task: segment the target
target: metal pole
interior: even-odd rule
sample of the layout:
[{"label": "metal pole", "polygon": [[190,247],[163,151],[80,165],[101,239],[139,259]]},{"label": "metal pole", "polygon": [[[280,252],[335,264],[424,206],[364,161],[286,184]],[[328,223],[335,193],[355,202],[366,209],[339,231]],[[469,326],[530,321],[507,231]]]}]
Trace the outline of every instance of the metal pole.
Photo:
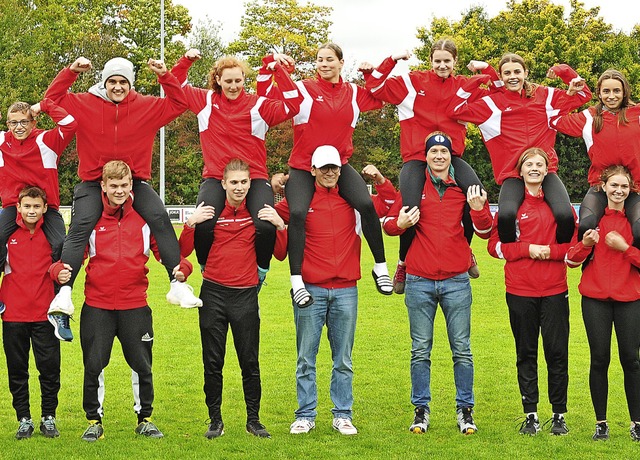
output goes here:
[{"label": "metal pole", "polygon": [[[163,125],[160,129],[160,178],[159,183],[160,197],[163,203],[165,203],[165,129]],[[164,25],[165,21],[164,6],[164,0],[160,0],[161,15],[160,22],[161,38],[160,59],[164,62],[164,51],[165,29]],[[165,96],[163,88],[160,85],[160,97],[164,98]]]}]

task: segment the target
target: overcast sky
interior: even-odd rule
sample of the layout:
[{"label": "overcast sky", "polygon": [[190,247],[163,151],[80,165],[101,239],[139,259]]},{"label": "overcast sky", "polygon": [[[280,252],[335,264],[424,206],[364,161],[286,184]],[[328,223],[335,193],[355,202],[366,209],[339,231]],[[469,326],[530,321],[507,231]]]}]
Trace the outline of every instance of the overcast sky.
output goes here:
[{"label": "overcast sky", "polygon": [[[506,7],[506,0],[446,0],[442,1],[426,0],[312,0],[313,4],[332,7],[330,39],[341,46],[345,55],[345,68],[351,68],[361,61],[368,61],[377,64],[384,58],[392,53],[406,49],[412,50],[421,44],[416,37],[417,28],[429,25],[433,17],[445,17],[451,20],[459,20],[462,13],[474,5],[483,6],[491,18]],[[240,19],[244,12],[244,0],[229,0],[218,2],[207,0],[172,0],[177,4],[181,4],[189,8],[192,18],[198,19],[207,16],[211,19],[220,23],[222,28],[222,38],[227,42],[234,39],[240,28]],[[586,8],[600,6],[600,15],[616,29],[629,33],[635,24],[640,22],[640,3],[635,0],[624,2],[613,0],[582,0]],[[567,13],[569,6],[569,0],[553,0],[553,3],[564,5]],[[405,71],[399,64],[395,71]],[[297,0],[303,5],[306,0]]]}]

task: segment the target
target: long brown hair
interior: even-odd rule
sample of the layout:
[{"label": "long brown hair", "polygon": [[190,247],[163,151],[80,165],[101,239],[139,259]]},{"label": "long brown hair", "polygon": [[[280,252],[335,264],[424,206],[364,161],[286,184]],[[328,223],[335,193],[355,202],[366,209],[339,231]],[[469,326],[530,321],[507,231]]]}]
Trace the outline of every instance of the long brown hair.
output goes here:
[{"label": "long brown hair", "polygon": [[223,71],[226,69],[238,67],[241,69],[243,76],[246,76],[248,70],[248,66],[244,61],[232,56],[224,56],[216,61],[213,65],[208,76],[208,82],[209,88],[215,92],[220,93],[222,89],[216,80],[216,76],[221,77]]},{"label": "long brown hair", "polygon": [[621,175],[627,177],[629,182],[630,190],[634,192],[637,191],[636,185],[630,172],[625,166],[621,165],[612,165],[603,170],[600,175],[600,179],[602,184],[606,184],[609,179],[615,175]]},{"label": "long brown hair", "polygon": [[[503,55],[499,63],[498,68],[498,72],[501,76],[502,66],[507,63],[516,63],[521,65],[525,71],[528,71],[528,67],[524,59],[520,55],[513,53],[508,53]],[[539,86],[538,84],[529,82],[525,78],[524,85],[525,93],[526,97],[532,97]]]},{"label": "long brown hair", "polygon": [[455,61],[457,59],[458,53],[457,47],[452,39],[445,38],[437,41],[432,45],[430,52],[430,60],[432,60],[434,52],[438,50],[443,50],[449,52],[453,57]]},{"label": "long brown hair", "polygon": [[631,106],[636,105],[630,99],[630,95],[631,91],[630,86],[625,76],[620,71],[613,69],[608,69],[599,77],[596,88],[596,94],[598,101],[595,106],[596,112],[594,116],[594,129],[595,133],[599,133],[603,127],[603,113],[605,107],[600,97],[601,88],[604,81],[612,79],[619,81],[622,85],[623,93],[623,97],[617,117],[619,124],[625,125],[629,122],[626,116],[626,109]]}]

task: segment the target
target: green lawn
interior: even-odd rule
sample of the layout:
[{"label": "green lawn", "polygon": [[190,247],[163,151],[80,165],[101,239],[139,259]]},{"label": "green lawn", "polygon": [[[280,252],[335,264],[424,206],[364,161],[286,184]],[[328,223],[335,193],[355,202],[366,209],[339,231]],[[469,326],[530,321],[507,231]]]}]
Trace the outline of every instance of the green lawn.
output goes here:
[{"label": "green lawn", "polygon": [[[413,435],[407,430],[412,419],[409,370],[410,340],[403,296],[379,296],[368,273],[373,261],[365,245],[363,253],[364,278],[360,283],[360,305],[354,357],[354,423],[361,433],[354,437],[345,437],[332,430],[328,390],[330,370],[329,346],[323,337],[318,364],[319,401],[317,427],[308,435],[291,436],[287,433],[296,407],[295,382],[295,339],[289,290],[288,266],[275,260],[260,297],[262,322],[261,357],[263,392],[261,419],[273,435],[271,440],[257,439],[244,432],[245,413],[238,365],[231,340],[228,345],[223,408],[225,436],[211,441],[204,438],[207,415],[202,388],[203,381],[197,312],[167,304],[164,298],[168,285],[163,269],[156,261],[151,262],[151,285],[149,296],[155,319],[155,421],[165,434],[164,440],[140,439],[133,434],[136,420],[132,408],[130,373],[117,345],[106,373],[105,439],[92,445],[79,440],[86,424],[81,402],[82,370],[78,317],[72,326],[76,340],[62,344],[62,387],[57,418],[62,437],[51,441],[36,433],[31,440],[19,442],[13,438],[17,425],[7,385],[3,384],[0,402],[0,458],[183,458],[330,458],[339,457],[401,459],[424,457],[453,458],[640,458],[640,446],[630,441],[621,370],[614,345],[610,384],[609,416],[612,440],[602,443],[593,442],[594,417],[588,390],[588,347],[581,318],[577,286],[580,270],[570,272],[571,317],[569,411],[566,418],[571,432],[567,437],[552,437],[543,433],[533,438],[518,435],[521,406],[516,379],[514,347],[505,305],[502,263],[487,255],[484,241],[473,240],[482,275],[472,282],[474,294],[472,329],[472,345],[476,367],[476,420],[480,432],[467,438],[457,432],[451,359],[442,315],[438,314],[436,336],[432,360],[432,389],[431,428],[426,435]],[[546,396],[546,372],[541,368],[541,403],[538,410],[543,421],[552,415]],[[32,363],[32,415],[39,418],[37,373]],[[397,239],[386,238],[389,267],[393,270],[397,252]],[[74,296],[77,308],[82,304],[82,281],[79,277]],[[199,292],[201,277],[196,272],[189,281]],[[0,373],[6,375],[5,359],[1,359]]]}]

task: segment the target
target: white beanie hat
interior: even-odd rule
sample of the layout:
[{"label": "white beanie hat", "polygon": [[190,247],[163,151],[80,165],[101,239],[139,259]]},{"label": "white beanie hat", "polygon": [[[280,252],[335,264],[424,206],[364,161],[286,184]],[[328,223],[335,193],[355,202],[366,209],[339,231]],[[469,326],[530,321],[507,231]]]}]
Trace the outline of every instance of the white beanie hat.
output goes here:
[{"label": "white beanie hat", "polygon": [[131,87],[133,87],[135,76],[134,67],[131,61],[121,57],[117,57],[107,61],[101,74],[102,86],[105,86],[107,79],[115,75],[123,77],[127,79]]}]

